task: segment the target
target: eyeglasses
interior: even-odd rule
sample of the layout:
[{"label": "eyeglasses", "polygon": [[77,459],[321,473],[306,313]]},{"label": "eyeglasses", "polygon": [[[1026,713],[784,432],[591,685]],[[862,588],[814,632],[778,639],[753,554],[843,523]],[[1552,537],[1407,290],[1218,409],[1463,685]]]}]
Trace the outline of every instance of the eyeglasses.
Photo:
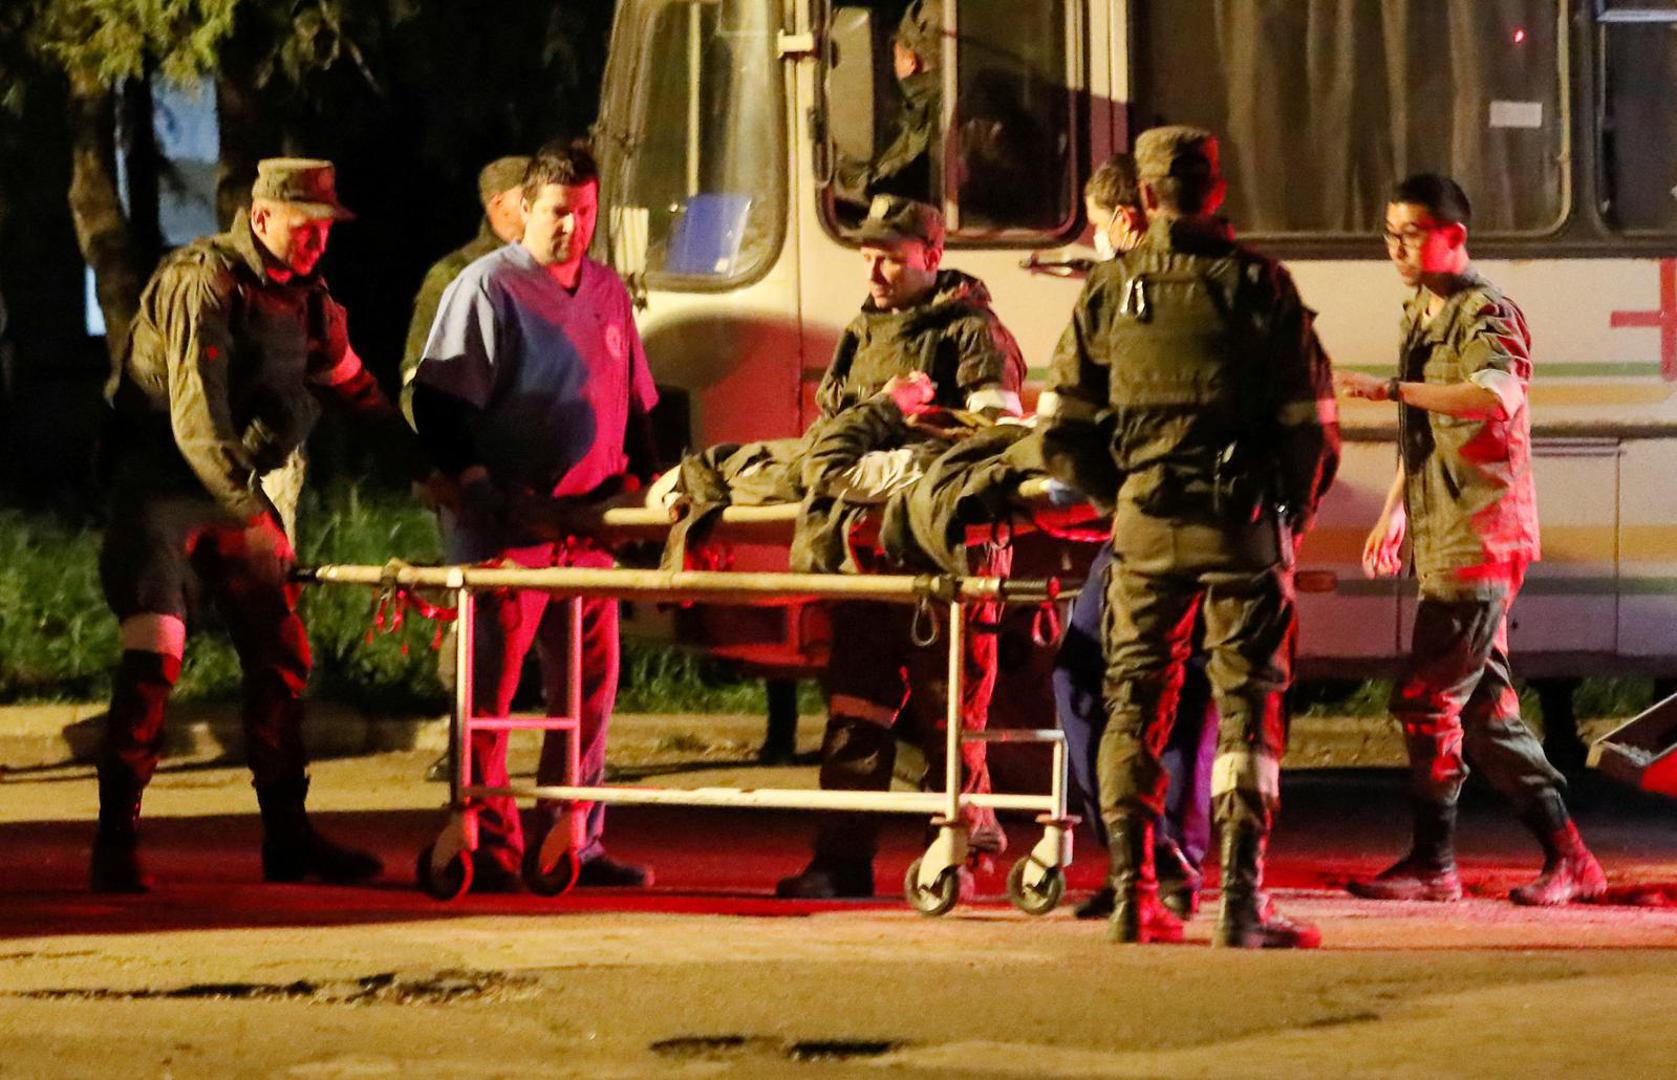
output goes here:
[{"label": "eyeglasses", "polygon": [[1383,237],[1388,247],[1418,248],[1423,244],[1426,236],[1440,226],[1430,224],[1428,225],[1409,225],[1398,231],[1387,227],[1382,230]]}]

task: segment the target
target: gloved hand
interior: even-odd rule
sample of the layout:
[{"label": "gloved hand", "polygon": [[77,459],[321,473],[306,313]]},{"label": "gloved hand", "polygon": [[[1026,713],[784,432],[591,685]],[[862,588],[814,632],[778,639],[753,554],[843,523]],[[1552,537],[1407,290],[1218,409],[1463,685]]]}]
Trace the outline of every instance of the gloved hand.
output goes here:
[{"label": "gloved hand", "polygon": [[289,539],[273,511],[266,510],[248,519],[244,531],[244,543],[258,576],[266,580],[286,582],[296,564],[296,555]]},{"label": "gloved hand", "polygon": [[935,389],[929,377],[923,371],[905,375],[895,376],[886,383],[881,392],[891,397],[905,416],[912,416],[925,410],[933,400]]},{"label": "gloved hand", "polygon": [[459,513],[461,506],[461,490],[457,481],[440,470],[434,470],[423,480],[413,481],[412,489],[414,496],[424,506],[434,512],[446,509],[454,513]]}]

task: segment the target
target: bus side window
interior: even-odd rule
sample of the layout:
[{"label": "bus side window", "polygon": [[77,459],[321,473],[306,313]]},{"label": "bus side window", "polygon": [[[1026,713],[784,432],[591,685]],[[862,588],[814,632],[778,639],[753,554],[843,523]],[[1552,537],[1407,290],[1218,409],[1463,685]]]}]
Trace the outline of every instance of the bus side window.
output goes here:
[{"label": "bus side window", "polygon": [[1054,234],[1076,219],[1074,116],[1068,73],[1067,4],[1061,3],[1016,4],[1003,0],[963,0],[958,7],[958,83],[951,165],[945,172],[956,234],[973,235],[1015,230]]},{"label": "bus side window", "polygon": [[[1026,4],[1010,0],[881,0],[835,6],[829,26],[823,88],[825,129],[832,177],[822,207],[840,233],[856,227],[874,194],[894,194],[932,203],[945,211],[951,239],[1037,242],[1070,229],[1077,218],[1074,51],[1070,42],[1077,0],[1048,0]],[[907,70],[894,44],[912,7],[919,17],[922,52]]]},{"label": "bus side window", "polygon": [[1677,83],[1677,2],[1652,3],[1648,0],[1636,0],[1636,21],[1614,22],[1615,13],[1634,6],[1621,0],[1607,0],[1597,29],[1604,68],[1599,74],[1601,85],[1600,173],[1603,215],[1611,227],[1624,232],[1677,232],[1677,113],[1672,107],[1670,88]]},{"label": "bus side window", "polygon": [[828,65],[826,77],[827,127],[832,146],[841,158],[871,159],[877,151],[875,113],[879,96],[876,91],[878,67],[874,41],[874,20],[872,11],[858,7],[839,7],[834,12],[828,38]]},{"label": "bus side window", "polygon": [[1550,234],[1567,218],[1570,117],[1566,93],[1567,41],[1561,36],[1563,0],[1429,0],[1425,3],[1371,3],[1364,0],[1259,0],[1233,5],[1211,0],[1135,0],[1136,130],[1167,122],[1202,125],[1221,135],[1230,192],[1225,211],[1242,232],[1286,236],[1369,235],[1380,219],[1390,183],[1421,170],[1448,173],[1461,182],[1474,201],[1476,232],[1501,236]]}]

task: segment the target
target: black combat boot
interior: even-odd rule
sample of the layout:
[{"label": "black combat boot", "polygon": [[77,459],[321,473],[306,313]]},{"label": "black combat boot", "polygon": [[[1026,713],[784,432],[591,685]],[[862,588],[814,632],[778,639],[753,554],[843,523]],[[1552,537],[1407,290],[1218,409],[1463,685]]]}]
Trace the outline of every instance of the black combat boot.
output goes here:
[{"label": "black combat boot", "polygon": [[98,767],[100,805],[97,831],[91,856],[90,885],[93,892],[138,894],[148,892],[150,883],[141,868],[138,856],[138,820],[143,792],[161,754],[166,704],[181,669],[178,656],[128,648],[122,654],[113,677],[113,692],[105,720],[104,742]]},{"label": "black combat boot", "polygon": [[[878,847],[879,814],[860,812],[840,812],[824,815],[816,833],[813,859],[800,873],[779,880],[775,895],[789,899],[853,899],[874,897],[873,861]],[[831,717],[824,733],[819,779],[822,790],[888,791],[895,763],[896,743],[893,730],[873,721],[839,714]]]},{"label": "black combat boot", "polygon": [[1114,905],[1109,924],[1109,940],[1118,943],[1180,942],[1182,938],[1182,923],[1159,902],[1153,862],[1154,824],[1150,816],[1123,815],[1108,820],[1111,867],[1110,881],[1113,889]]},{"label": "black combat boot", "polygon": [[1187,922],[1199,911],[1199,893],[1203,876],[1191,864],[1178,844],[1168,839],[1159,841],[1154,848],[1158,893],[1162,904],[1182,921]]},{"label": "black combat boot", "polygon": [[1454,803],[1419,800],[1414,805],[1413,838],[1410,852],[1372,879],[1359,879],[1348,882],[1346,888],[1353,895],[1368,899],[1452,902],[1461,900],[1463,891],[1454,856],[1454,837],[1458,811]]},{"label": "black combat boot", "polygon": [[1074,918],[1081,920],[1108,919],[1114,912],[1116,892],[1109,880],[1074,909]]},{"label": "black combat boot", "polygon": [[1606,892],[1605,876],[1598,862],[1585,845],[1560,796],[1555,794],[1543,798],[1522,816],[1522,821],[1534,834],[1544,849],[1545,861],[1541,875],[1531,883],[1512,889],[1509,899],[1515,904],[1525,906],[1557,906],[1576,900],[1593,900]]},{"label": "black combat boot", "polygon": [[356,884],[378,876],[383,870],[383,863],[374,855],[337,844],[315,832],[304,809],[309,781],[305,778],[292,782],[257,786],[257,792],[264,832],[261,850],[264,882],[293,883],[310,877],[329,884]]},{"label": "black combat boot", "polygon": [[138,855],[138,821],[144,785],[123,770],[101,765],[99,780],[99,813],[97,830],[91,854],[90,887],[93,892],[112,894],[143,894],[149,891],[150,882],[143,872]]},{"label": "black combat boot", "polygon": [[1268,831],[1255,821],[1228,821],[1221,824],[1222,899],[1213,939],[1213,945],[1244,948],[1316,948],[1320,943],[1320,933],[1313,925],[1286,918],[1277,911],[1262,890]]},{"label": "black combat boot", "polygon": [[875,895],[872,859],[840,858],[818,855],[798,874],[781,879],[776,885],[776,897],[787,899],[825,900],[830,899],[868,899]]}]

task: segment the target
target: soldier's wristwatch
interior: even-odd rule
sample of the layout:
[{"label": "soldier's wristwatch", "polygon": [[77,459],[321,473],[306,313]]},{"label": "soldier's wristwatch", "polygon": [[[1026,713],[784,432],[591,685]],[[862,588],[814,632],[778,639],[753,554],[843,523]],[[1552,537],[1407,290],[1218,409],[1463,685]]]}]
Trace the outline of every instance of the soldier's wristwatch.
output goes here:
[{"label": "soldier's wristwatch", "polygon": [[1400,383],[1400,379],[1395,376],[1386,381],[1385,387],[1386,397],[1387,400],[1396,402],[1400,401],[1399,393]]}]

